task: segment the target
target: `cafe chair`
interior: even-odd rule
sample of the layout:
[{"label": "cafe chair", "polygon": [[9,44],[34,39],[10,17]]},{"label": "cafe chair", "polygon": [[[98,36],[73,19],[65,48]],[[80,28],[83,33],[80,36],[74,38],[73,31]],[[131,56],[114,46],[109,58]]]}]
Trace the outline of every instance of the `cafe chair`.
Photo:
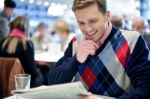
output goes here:
[{"label": "cafe chair", "polygon": [[11,91],[15,89],[15,80],[14,76],[17,74],[24,74],[24,70],[18,58],[8,58],[0,57],[0,99],[5,98],[3,97],[7,97],[11,95]]}]

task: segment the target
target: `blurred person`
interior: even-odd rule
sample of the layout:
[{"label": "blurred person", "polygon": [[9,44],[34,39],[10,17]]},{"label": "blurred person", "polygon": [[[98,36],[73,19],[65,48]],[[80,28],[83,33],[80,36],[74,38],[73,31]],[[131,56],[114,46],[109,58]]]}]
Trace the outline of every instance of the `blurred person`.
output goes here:
[{"label": "blurred person", "polygon": [[42,76],[40,72],[35,63],[34,58],[34,47],[32,42],[29,38],[29,31],[28,33],[29,25],[29,21],[27,17],[23,16],[18,16],[11,22],[10,23],[10,31],[9,36],[0,41],[0,57],[14,57],[19,59],[23,67],[26,74],[31,74],[31,87],[36,87],[41,85],[43,80]]},{"label": "blurred person", "polygon": [[15,1],[11,0],[5,0],[4,3],[4,9],[0,14],[0,21],[1,25],[0,26],[0,39],[7,36],[9,31],[9,23],[11,19],[11,17],[13,14],[16,7],[16,5]]},{"label": "blurred person", "polygon": [[0,24],[1,22],[0,27],[0,40],[1,40],[8,35],[9,31],[9,26],[7,21],[2,19],[0,19]]},{"label": "blurred person", "polygon": [[54,33],[58,36],[60,37],[58,37],[60,41],[59,41],[62,45],[62,47],[63,51],[67,49],[65,48],[67,48],[69,43],[72,39],[76,39],[76,37],[74,33],[71,33],[69,24],[65,21],[64,20],[60,20],[56,22],[54,26]]},{"label": "blurred person", "polygon": [[53,84],[64,83],[74,81],[82,81],[83,83],[91,94],[84,96],[79,95],[79,99],[99,99],[99,97],[92,94],[111,96],[119,99],[150,99],[150,62],[148,59],[149,51],[147,48],[143,39],[139,33],[135,31],[121,30],[121,31],[114,27],[112,25],[110,21],[110,12],[106,8],[106,0],[74,0],[72,9],[73,9],[75,16],[81,31],[85,37],[79,44],[75,54],[71,54],[74,47],[72,47],[72,42],[70,43],[63,56],[49,72],[48,76],[49,84]]},{"label": "blurred person", "polygon": [[140,33],[141,33],[141,34],[144,38],[149,48],[150,48],[150,34],[147,30],[146,32],[145,26],[145,22],[143,18],[141,17],[133,17],[132,22],[132,30],[137,31]]},{"label": "blurred person", "polygon": [[122,18],[116,15],[114,15],[111,17],[111,21],[112,25],[113,25],[117,28],[122,28],[123,25]]},{"label": "blurred person", "polygon": [[32,40],[34,44],[36,50],[40,50],[47,51],[48,49],[48,45],[51,41],[50,35],[49,37],[47,34],[47,28],[48,26],[43,22],[39,23],[39,25],[37,27],[37,32],[36,32],[34,36],[33,34]]},{"label": "blurred person", "polygon": [[[42,22],[40,22],[37,27],[37,31],[35,33],[32,38],[33,43],[36,51],[41,51],[39,52],[44,51],[48,51],[49,49],[48,50],[49,46],[50,42],[51,44],[51,39],[49,35],[47,33],[47,29],[48,27],[46,23]],[[37,65],[40,69],[43,76],[43,81],[44,79],[43,84],[46,85],[47,85],[48,81],[47,80],[47,73],[49,69],[50,65],[48,62],[42,61],[37,61],[37,63],[36,61]]]},{"label": "blurred person", "polygon": [[131,30],[131,22],[128,17],[128,16],[124,14],[122,18],[123,20],[123,29],[127,30]]},{"label": "blurred person", "polygon": [[149,28],[150,30],[150,18],[148,21]]}]

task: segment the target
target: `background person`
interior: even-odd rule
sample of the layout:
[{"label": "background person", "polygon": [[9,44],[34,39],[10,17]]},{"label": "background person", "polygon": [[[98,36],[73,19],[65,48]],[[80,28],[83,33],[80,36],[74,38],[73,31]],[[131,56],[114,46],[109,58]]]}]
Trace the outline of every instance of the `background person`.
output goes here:
[{"label": "background person", "polygon": [[23,16],[17,16],[10,24],[10,31],[9,36],[0,41],[0,57],[11,57],[18,58],[20,61],[23,67],[26,74],[31,74],[31,87],[36,87],[42,85],[43,81],[42,75],[41,74],[35,63],[34,58],[34,47],[32,42],[29,38],[29,31],[28,33],[29,25],[29,21],[27,17]]},{"label": "background person", "polygon": [[119,29],[123,28],[123,23],[122,18],[116,15],[114,15],[111,17],[111,21],[112,25],[113,25],[117,28]]},{"label": "background person", "polygon": [[54,31],[55,35],[59,36],[60,40],[60,42],[62,45],[62,49],[63,51],[67,49],[65,48],[67,48],[69,43],[73,38],[76,39],[76,35],[73,33],[71,33],[69,24],[65,21],[64,20],[60,20],[56,22],[54,26]]},{"label": "background person", "polygon": [[137,31],[140,33],[141,33],[141,34],[144,38],[149,48],[150,48],[150,32],[147,32],[145,28],[146,26],[145,27],[145,22],[143,18],[141,17],[133,17],[132,22],[132,30]]},{"label": "background person", "polygon": [[51,39],[49,35],[47,35],[47,30],[48,26],[43,22],[40,22],[37,27],[37,32],[35,34],[32,38],[32,40],[34,44],[36,50],[40,50],[47,51],[48,50],[48,46],[51,41]]},{"label": "background person", "polygon": [[13,14],[16,7],[16,5],[15,1],[11,0],[5,0],[4,3],[4,9],[0,14],[0,24],[1,22],[0,29],[0,39],[4,38],[4,37],[8,36],[9,28],[9,22],[11,21],[11,17]]}]

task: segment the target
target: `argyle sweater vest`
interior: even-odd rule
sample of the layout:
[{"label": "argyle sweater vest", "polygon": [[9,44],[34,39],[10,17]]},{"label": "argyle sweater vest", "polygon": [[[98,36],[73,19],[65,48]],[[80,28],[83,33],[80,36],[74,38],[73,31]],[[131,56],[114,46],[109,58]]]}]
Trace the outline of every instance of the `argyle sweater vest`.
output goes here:
[{"label": "argyle sweater vest", "polygon": [[[95,94],[106,95],[110,96],[117,97],[121,95],[126,91],[131,90],[133,87],[129,78],[126,72],[126,65],[131,54],[140,35],[139,33],[132,31],[133,32],[123,30],[119,31],[114,29],[110,35],[114,35],[108,37],[102,46],[102,48],[98,49],[98,50],[94,56],[89,56],[85,63],[81,64],[76,75],[76,80],[81,80],[84,84],[87,89],[91,92]],[[73,53],[74,51],[74,46],[73,47]],[[74,42],[72,42],[73,46],[74,44]]]}]

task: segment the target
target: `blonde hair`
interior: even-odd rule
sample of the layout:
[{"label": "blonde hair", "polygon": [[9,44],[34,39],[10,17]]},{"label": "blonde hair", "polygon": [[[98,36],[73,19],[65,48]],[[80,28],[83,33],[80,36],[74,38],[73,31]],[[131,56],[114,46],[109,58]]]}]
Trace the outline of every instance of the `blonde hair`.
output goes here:
[{"label": "blonde hair", "polygon": [[60,32],[69,34],[70,32],[70,28],[68,23],[63,20],[59,20],[59,22],[58,20],[54,26],[54,29],[60,31]]},{"label": "blonde hair", "polygon": [[2,46],[3,50],[6,46],[8,46],[7,49],[7,53],[12,54],[16,52],[17,44],[20,42],[22,42],[24,50],[25,49],[27,49],[26,40],[22,39],[22,40],[18,38],[14,37],[8,37],[4,42]]},{"label": "blonde hair", "polygon": [[[26,49],[27,49],[27,45],[26,44],[27,39],[23,39],[15,37],[12,37],[10,36],[6,38],[2,46],[3,50],[7,45],[7,53],[12,54],[16,52],[17,45],[20,43],[24,44],[23,45],[23,48]],[[29,36],[28,31],[29,25],[29,21],[27,17],[23,16],[19,16],[17,17],[11,22],[10,22],[9,26],[10,24],[10,32],[14,29],[16,28],[24,32],[25,32],[26,37],[28,37]]]},{"label": "blonde hair", "polygon": [[87,7],[93,4],[96,4],[100,12],[104,14],[106,13],[106,0],[74,0],[72,8],[73,12],[74,11],[77,9],[82,9]]}]

